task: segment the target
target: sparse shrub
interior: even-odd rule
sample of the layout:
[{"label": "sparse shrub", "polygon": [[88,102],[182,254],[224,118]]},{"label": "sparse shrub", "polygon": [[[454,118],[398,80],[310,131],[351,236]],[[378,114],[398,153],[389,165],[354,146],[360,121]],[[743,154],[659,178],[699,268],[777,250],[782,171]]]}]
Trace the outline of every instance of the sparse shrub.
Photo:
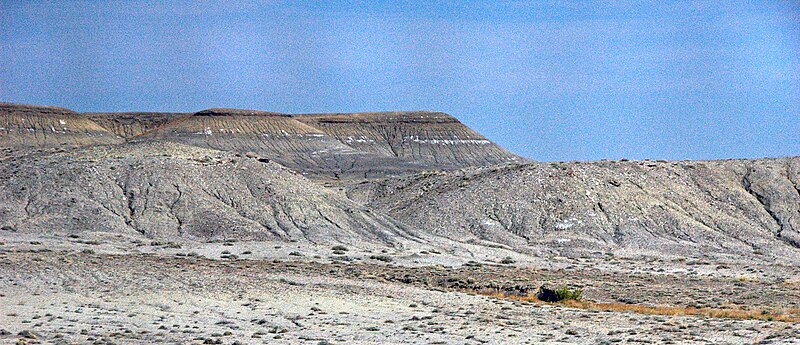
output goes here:
[{"label": "sparse shrub", "polygon": [[333,254],[338,255],[345,255],[346,253],[345,251],[339,250],[335,250],[334,249]]},{"label": "sparse shrub", "polygon": [[481,263],[474,261],[471,260],[464,264],[465,267],[482,267],[483,265]]},{"label": "sparse shrub", "polygon": [[348,248],[344,246],[340,245],[335,245],[337,246],[333,246],[332,249],[334,251],[348,251]]},{"label": "sparse shrub", "polygon": [[582,289],[571,289],[566,286],[563,286],[554,290],[548,288],[544,286],[541,286],[536,296],[540,300],[546,302],[559,302],[567,300],[581,301],[582,297]]},{"label": "sparse shrub", "polygon": [[560,301],[567,300],[571,300],[580,301],[582,298],[583,289],[570,289],[566,286],[562,286],[561,288],[556,289],[556,293]]},{"label": "sparse shrub", "polygon": [[502,264],[513,264],[516,262],[509,256],[508,256],[504,258],[499,262]]},{"label": "sparse shrub", "polygon": [[299,252],[295,251],[289,253],[289,256],[302,256],[304,255]]},{"label": "sparse shrub", "polygon": [[369,257],[371,259],[389,263],[390,262],[394,261],[393,260],[391,257],[384,255],[373,255]]}]

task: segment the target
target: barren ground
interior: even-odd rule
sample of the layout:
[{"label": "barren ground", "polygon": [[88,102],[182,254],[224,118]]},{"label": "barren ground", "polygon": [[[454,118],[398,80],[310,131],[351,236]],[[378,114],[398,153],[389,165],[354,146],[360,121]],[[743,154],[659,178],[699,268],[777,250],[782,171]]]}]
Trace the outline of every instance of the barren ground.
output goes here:
[{"label": "barren ground", "polygon": [[[0,325],[2,342],[136,344],[144,343],[307,344],[441,343],[445,344],[512,343],[690,343],[704,344],[799,343],[800,324],[764,319],[716,318],[589,310],[556,304],[529,303],[481,295],[493,289],[536,288],[541,285],[583,287],[586,300],[614,304],[752,310],[795,318],[800,304],[797,269],[789,266],[755,266],[616,258],[553,258],[547,269],[533,262],[504,265],[490,263],[461,265],[456,258],[439,260],[452,265],[413,264],[413,258],[448,255],[429,253],[384,253],[392,262],[369,259],[377,254],[350,248],[344,255],[333,254],[331,249],[302,244],[242,243],[131,244],[77,239],[71,241],[37,240],[6,233],[0,251]],[[288,255],[282,249],[295,245],[304,256]],[[233,254],[238,258],[219,258]]]}]

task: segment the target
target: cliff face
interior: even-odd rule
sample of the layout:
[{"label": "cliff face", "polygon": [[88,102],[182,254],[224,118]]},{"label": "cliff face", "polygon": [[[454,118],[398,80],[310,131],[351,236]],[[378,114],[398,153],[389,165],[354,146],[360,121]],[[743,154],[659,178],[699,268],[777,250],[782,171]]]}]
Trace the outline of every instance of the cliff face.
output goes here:
[{"label": "cliff face", "polygon": [[115,144],[124,142],[124,140],[86,117],[71,110],[57,107],[35,106],[6,103],[0,103],[0,147],[66,147],[102,144]]},{"label": "cliff face", "polygon": [[524,251],[563,253],[579,251],[630,251],[699,256],[711,254],[729,255],[797,257],[800,246],[800,158],[715,161],[657,162],[652,161],[532,164],[422,175],[359,185],[350,190],[351,198],[363,200],[376,209],[417,228],[430,230],[435,234],[463,241],[505,245]]}]

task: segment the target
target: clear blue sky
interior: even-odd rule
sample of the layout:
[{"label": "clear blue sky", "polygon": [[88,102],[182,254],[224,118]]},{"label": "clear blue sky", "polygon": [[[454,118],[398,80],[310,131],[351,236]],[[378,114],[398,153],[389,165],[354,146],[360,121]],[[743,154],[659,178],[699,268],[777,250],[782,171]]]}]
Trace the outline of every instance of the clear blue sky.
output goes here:
[{"label": "clear blue sky", "polygon": [[192,1],[164,4],[160,1],[0,1],[0,101],[58,105],[81,111],[195,111],[210,107],[236,107],[295,113],[425,109],[449,112],[484,135],[517,153],[538,160],[594,160],[604,158],[700,159],[800,155],[800,5],[795,1],[601,2],[573,1],[447,1],[441,2],[409,1],[243,2]]}]

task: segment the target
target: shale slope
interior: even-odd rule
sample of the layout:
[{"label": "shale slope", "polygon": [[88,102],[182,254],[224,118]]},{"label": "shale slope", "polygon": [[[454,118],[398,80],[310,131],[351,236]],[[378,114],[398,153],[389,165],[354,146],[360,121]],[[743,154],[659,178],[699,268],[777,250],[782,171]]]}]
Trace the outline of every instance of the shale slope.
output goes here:
[{"label": "shale slope", "polygon": [[779,257],[796,261],[800,255],[800,158],[749,160],[660,162],[650,161],[571,163],[540,163],[427,174],[358,185],[349,190],[350,196],[417,228],[426,229],[438,235],[469,242],[509,246],[521,251],[556,254],[598,251],[622,251],[668,255],[725,255],[735,257]]},{"label": "shale slope", "polygon": [[255,240],[264,239],[305,240],[315,243],[376,243],[391,245],[413,237],[394,222],[308,180],[277,164],[224,152],[171,143],[140,143],[114,146],[97,146],[79,150],[46,152],[41,150],[15,155],[0,161],[0,228],[16,232],[49,233],[64,235],[87,231],[96,231],[145,236],[160,239],[221,240]]}]

